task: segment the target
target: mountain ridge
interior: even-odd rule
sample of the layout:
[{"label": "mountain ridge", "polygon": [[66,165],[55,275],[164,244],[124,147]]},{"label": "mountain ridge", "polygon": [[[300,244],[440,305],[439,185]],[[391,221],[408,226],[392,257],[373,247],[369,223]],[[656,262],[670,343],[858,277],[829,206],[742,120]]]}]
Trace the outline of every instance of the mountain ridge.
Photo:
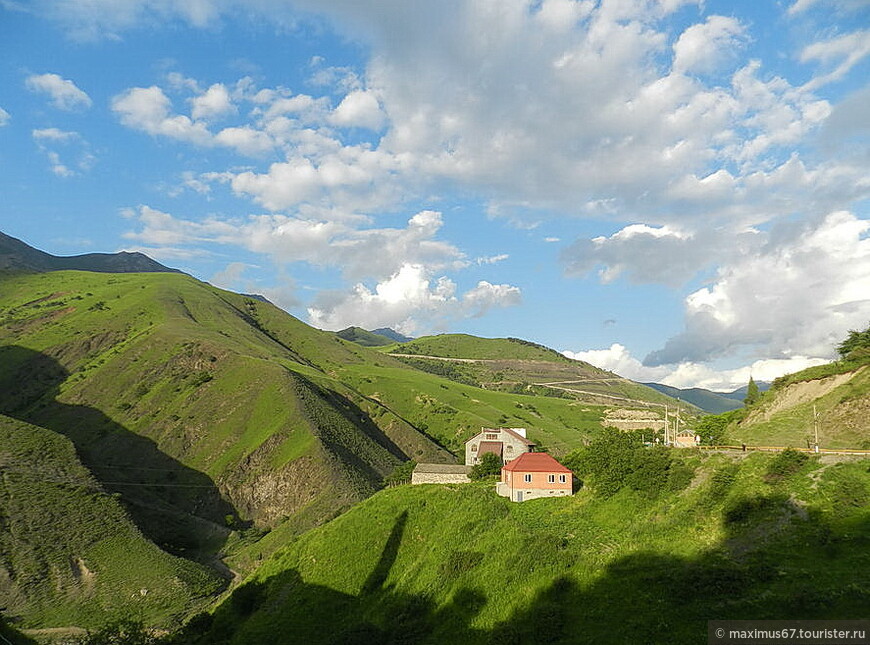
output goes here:
[{"label": "mountain ridge", "polygon": [[139,252],[93,253],[70,256],[56,256],[37,249],[16,238],[0,232],[0,271],[30,271],[43,272],[69,270],[76,270],[106,273],[150,272],[173,273],[182,273],[179,270],[167,267]]}]

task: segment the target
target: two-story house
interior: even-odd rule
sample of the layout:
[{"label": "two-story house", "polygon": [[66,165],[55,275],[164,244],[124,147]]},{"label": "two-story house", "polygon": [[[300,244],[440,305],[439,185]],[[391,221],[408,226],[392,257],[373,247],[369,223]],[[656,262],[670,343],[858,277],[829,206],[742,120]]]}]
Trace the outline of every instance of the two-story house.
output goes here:
[{"label": "two-story house", "polygon": [[520,455],[531,451],[534,444],[527,439],[525,428],[498,428],[494,429],[484,428],[479,433],[465,442],[465,464],[470,466],[479,463],[481,457],[488,452],[496,453],[501,459],[503,463],[507,463]]},{"label": "two-story house", "polygon": [[537,453],[530,452],[522,454],[517,458],[502,467],[501,480],[497,485],[497,494],[518,502],[543,497],[566,496],[571,495],[573,491],[573,475],[571,471],[547,453]]}]

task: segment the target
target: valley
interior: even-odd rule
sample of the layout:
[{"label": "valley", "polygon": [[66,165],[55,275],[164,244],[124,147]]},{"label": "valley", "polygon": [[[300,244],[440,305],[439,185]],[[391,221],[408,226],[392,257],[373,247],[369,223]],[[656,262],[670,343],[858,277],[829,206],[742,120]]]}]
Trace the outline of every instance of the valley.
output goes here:
[{"label": "valley", "polygon": [[[671,450],[657,468],[676,463],[683,482],[652,491],[626,486],[604,496],[576,465],[580,488],[572,497],[513,504],[494,495],[491,483],[383,487],[390,474],[407,462],[461,463],[464,441],[485,427],[525,427],[539,449],[576,464],[616,436],[660,429],[666,408],[690,428],[707,418],[694,406],[531,342],[450,334],[386,343],[354,331],[363,344],[311,328],[266,301],[217,289],[180,273],[11,272],[0,277],[0,601],[5,621],[47,643],[53,630],[94,630],[134,612],[144,626],[165,632],[164,643],[287,642],[274,634],[303,635],[305,642],[562,642],[569,633],[597,643],[619,628],[631,639],[650,633],[654,642],[693,642],[711,610],[718,616],[791,616],[790,598],[803,598],[801,617],[851,615],[865,602],[870,471],[861,458],[811,457],[783,478],[769,475],[777,455]],[[814,410],[823,415],[826,447],[866,446],[867,371],[861,362],[837,374],[797,376],[776,384],[756,404],[723,417],[723,441],[801,447]],[[629,595],[637,612],[616,603]]]}]

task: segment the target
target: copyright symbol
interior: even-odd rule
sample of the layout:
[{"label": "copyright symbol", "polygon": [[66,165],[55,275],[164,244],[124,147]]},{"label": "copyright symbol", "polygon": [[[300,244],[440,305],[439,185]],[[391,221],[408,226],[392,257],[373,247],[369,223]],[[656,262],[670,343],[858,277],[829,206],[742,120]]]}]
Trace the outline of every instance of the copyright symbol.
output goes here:
[{"label": "copyright symbol", "polygon": [[718,628],[715,633],[718,638],[723,638],[725,634],[725,630],[722,628]]}]

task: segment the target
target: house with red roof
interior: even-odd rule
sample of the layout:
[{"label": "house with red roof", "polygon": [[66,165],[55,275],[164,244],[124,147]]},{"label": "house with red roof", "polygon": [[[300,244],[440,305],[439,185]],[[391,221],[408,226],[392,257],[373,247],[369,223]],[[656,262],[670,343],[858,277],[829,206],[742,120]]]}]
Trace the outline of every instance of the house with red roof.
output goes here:
[{"label": "house with red roof", "polygon": [[507,463],[521,454],[532,450],[534,443],[526,439],[526,428],[482,428],[481,432],[466,441],[465,448],[465,464],[470,466],[479,463],[482,456],[488,452],[496,453],[503,463]]},{"label": "house with red roof", "polygon": [[571,471],[547,453],[526,452],[504,465],[501,471],[501,480],[497,485],[497,494],[518,502],[544,497],[569,496],[573,491],[573,475]]}]

